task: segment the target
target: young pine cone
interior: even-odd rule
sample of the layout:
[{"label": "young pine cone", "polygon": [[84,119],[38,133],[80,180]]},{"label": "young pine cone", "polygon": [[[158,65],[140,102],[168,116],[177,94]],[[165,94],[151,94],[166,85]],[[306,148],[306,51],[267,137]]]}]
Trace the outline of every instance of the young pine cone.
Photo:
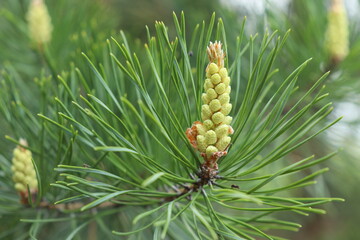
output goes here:
[{"label": "young pine cone", "polygon": [[224,66],[224,55],[220,41],[219,42],[211,43],[207,49],[209,59],[209,63],[206,69],[206,79],[204,85],[204,92],[202,95],[202,100],[203,104],[201,110],[202,122],[198,121],[194,123],[192,127],[187,130],[187,135],[191,143],[196,149],[200,151],[205,160],[212,159],[216,161],[217,159],[226,154],[226,151],[231,141],[231,137],[228,135],[233,133],[233,130],[231,126],[232,117],[228,116],[232,108],[232,104],[230,103],[230,93],[231,89],[230,84],[230,79],[227,70]]}]

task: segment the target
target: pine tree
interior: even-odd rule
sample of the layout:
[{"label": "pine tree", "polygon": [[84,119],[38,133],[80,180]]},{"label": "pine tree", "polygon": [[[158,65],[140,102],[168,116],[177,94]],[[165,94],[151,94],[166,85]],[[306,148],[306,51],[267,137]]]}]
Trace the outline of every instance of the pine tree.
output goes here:
[{"label": "pine tree", "polygon": [[[72,36],[76,46],[87,45],[83,54],[71,45],[67,51],[77,53],[64,60],[57,60],[54,54],[61,51],[54,47],[59,40],[53,37],[41,42],[36,37],[33,51],[42,64],[43,72],[38,71],[34,84],[22,78],[25,74],[12,65],[5,65],[1,78],[0,98],[0,110],[11,131],[6,137],[15,154],[0,155],[1,168],[0,209],[0,237],[10,239],[41,239],[50,236],[54,239],[121,239],[127,236],[131,239],[280,239],[281,230],[297,231],[301,225],[287,216],[290,212],[295,215],[321,214],[326,212],[319,205],[343,199],[317,196],[303,197],[298,190],[316,183],[315,179],[328,170],[322,163],[335,155],[337,151],[314,155],[300,150],[341,119],[328,120],[333,108],[324,84],[329,74],[311,73],[320,75],[317,81],[308,86],[300,86],[311,60],[306,60],[298,66],[292,65],[292,70],[279,68],[290,31],[283,34],[270,30],[262,34],[249,36],[245,34],[246,20],[236,35],[227,31],[222,19],[213,14],[209,22],[196,25],[190,32],[185,20],[185,14],[173,15],[175,37],[163,22],[156,22],[154,33],[147,29],[147,41],[144,45],[121,32],[106,40],[99,36],[89,39],[86,33]],[[56,22],[46,16],[48,34],[56,33]],[[112,30],[93,27],[102,37]],[[291,154],[299,155],[301,159],[292,159]],[[67,60],[75,62],[65,68]],[[31,75],[34,70],[24,71]]]}]

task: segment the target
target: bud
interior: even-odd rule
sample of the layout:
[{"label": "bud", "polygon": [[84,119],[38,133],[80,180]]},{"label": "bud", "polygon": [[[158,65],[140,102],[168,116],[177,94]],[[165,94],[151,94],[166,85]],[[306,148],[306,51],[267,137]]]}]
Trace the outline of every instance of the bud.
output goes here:
[{"label": "bud", "polygon": [[212,112],[215,112],[221,109],[221,104],[219,100],[217,99],[213,99],[209,104],[209,106]]},{"label": "bud", "polygon": [[42,45],[48,43],[51,39],[51,33],[53,29],[51,22],[51,18],[50,17],[46,6],[43,0],[32,0],[30,4],[29,9],[27,15],[29,34],[30,37],[33,42],[39,45]]},{"label": "bud", "polygon": [[216,131],[210,130],[205,133],[205,138],[208,145],[213,144],[215,144],[217,141],[217,136],[215,132]]},{"label": "bud", "polygon": [[230,143],[231,139],[229,136],[224,136],[226,137],[222,137],[216,144],[216,147],[219,149],[217,150],[224,151]]},{"label": "bud", "polygon": [[215,85],[221,82],[221,76],[217,73],[216,73],[212,75],[211,78],[211,82]]},{"label": "bud", "polygon": [[199,123],[200,124],[196,124],[197,132],[199,135],[205,135],[205,134],[207,130],[205,126],[203,124]]},{"label": "bud", "polygon": [[210,157],[215,153],[219,150],[217,148],[211,145],[207,147],[206,150],[206,156],[208,157]]},{"label": "bud", "polygon": [[[27,186],[29,186],[30,192],[33,193],[37,191],[38,184],[34,167],[31,160],[32,156],[32,152],[20,146],[18,146],[13,150],[12,168],[13,176],[13,180],[15,184],[15,188],[20,194],[27,195]],[[25,146],[27,146],[26,140],[20,138],[20,143]]]},{"label": "bud", "polygon": [[224,83],[219,83],[221,84],[218,84],[215,88],[216,93],[219,94],[223,94],[226,90],[227,89]]},{"label": "bud", "polygon": [[328,24],[325,37],[326,45],[327,50],[333,63],[337,64],[337,63],[341,61],[347,56],[349,47],[348,38],[349,33],[348,30],[348,21],[346,11],[344,5],[343,0],[332,0],[330,8],[328,12]]},{"label": "bud", "polygon": [[[197,122],[192,125],[197,127],[196,136],[196,144],[192,144],[199,151],[206,161],[203,163],[212,169],[217,169],[217,160],[222,156],[226,155],[226,151],[230,143],[231,139],[228,135],[232,134],[233,131],[230,125],[232,117],[228,116],[233,106],[229,103],[231,87],[229,86],[230,82],[230,78],[227,70],[224,66],[224,59],[225,55],[222,49],[222,45],[220,42],[211,43],[207,49],[209,63],[206,69],[206,76],[207,78],[204,83],[204,93],[202,95],[203,104],[201,109],[202,123]],[[188,132],[194,127],[187,129],[187,134],[190,141],[193,142],[193,136],[190,140]]]}]

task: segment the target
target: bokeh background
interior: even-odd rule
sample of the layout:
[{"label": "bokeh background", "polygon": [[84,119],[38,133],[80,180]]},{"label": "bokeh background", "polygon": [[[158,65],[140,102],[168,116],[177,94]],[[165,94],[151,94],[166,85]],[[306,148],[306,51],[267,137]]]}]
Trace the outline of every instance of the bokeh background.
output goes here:
[{"label": "bokeh background", "polygon": [[[106,43],[106,39],[122,30],[132,41],[141,43],[147,40],[146,25],[151,32],[155,21],[163,21],[169,28],[170,33],[174,32],[171,12],[185,11],[188,29],[192,29],[197,23],[209,20],[213,11],[224,20],[229,46],[235,46],[235,40],[245,16],[247,17],[245,36],[254,35],[276,30],[284,34],[290,28],[292,32],[277,63],[283,74],[289,73],[308,58],[312,58],[312,62],[305,70],[302,75],[301,85],[310,87],[322,74],[330,69],[331,73],[326,82],[327,87],[336,109],[329,118],[329,122],[340,116],[344,116],[343,120],[324,134],[290,156],[294,162],[310,152],[321,155],[341,148],[341,152],[324,164],[330,167],[330,171],[318,179],[318,185],[306,188],[300,193],[305,196],[329,196],[345,198],[345,203],[326,204],[327,215],[313,215],[301,218],[302,231],[295,233],[289,232],[282,235],[291,239],[327,240],[360,239],[360,229],[358,225],[360,216],[360,119],[360,0],[344,0],[349,24],[349,52],[345,58],[334,64],[326,48],[325,35],[328,23],[328,13],[332,0],[213,0],[131,0],[68,0],[46,1],[54,28],[52,40],[46,53],[57,61],[47,59],[38,54],[37,48],[30,42],[27,30],[26,14],[29,4],[29,0],[0,0],[0,71],[5,71],[26,83],[22,87],[24,91],[36,91],[35,78],[46,75],[54,75],[75,65],[77,66],[85,64],[79,56],[84,52],[94,59],[103,55],[102,49]],[[10,156],[12,147],[3,136],[8,135],[12,136],[14,127],[6,121],[6,116],[0,114],[0,154]],[[34,112],[36,107],[36,99],[28,99],[34,103]],[[233,56],[229,51],[229,60]],[[44,68],[45,61],[48,67]]]}]

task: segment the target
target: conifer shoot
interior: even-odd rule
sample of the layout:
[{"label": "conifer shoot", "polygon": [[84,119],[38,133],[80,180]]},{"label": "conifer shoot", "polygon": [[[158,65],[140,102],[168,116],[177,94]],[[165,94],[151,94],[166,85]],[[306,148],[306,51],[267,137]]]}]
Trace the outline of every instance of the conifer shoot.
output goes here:
[{"label": "conifer shoot", "polygon": [[192,146],[200,152],[205,161],[203,162],[202,170],[209,173],[209,178],[215,177],[217,168],[217,160],[221,157],[227,154],[227,150],[231,142],[231,138],[229,135],[233,133],[233,130],[231,126],[232,118],[229,114],[232,108],[232,104],[230,102],[230,93],[231,89],[230,82],[230,78],[227,70],[224,66],[224,61],[225,55],[223,51],[221,42],[215,41],[215,43],[210,42],[209,46],[207,48],[209,63],[206,68],[206,78],[204,84],[204,92],[202,95],[202,100],[201,115],[202,121],[197,121],[193,123],[192,127],[187,129],[186,134]]},{"label": "conifer shoot", "polygon": [[[22,199],[28,199],[28,187],[31,194],[36,193],[38,189],[38,183],[35,170],[32,161],[32,155],[31,151],[21,146],[17,146],[13,151],[12,166],[11,168],[13,173],[13,179],[15,186],[15,188],[19,193],[22,197]],[[20,144],[24,146],[28,146],[26,140],[20,138]]]}]

